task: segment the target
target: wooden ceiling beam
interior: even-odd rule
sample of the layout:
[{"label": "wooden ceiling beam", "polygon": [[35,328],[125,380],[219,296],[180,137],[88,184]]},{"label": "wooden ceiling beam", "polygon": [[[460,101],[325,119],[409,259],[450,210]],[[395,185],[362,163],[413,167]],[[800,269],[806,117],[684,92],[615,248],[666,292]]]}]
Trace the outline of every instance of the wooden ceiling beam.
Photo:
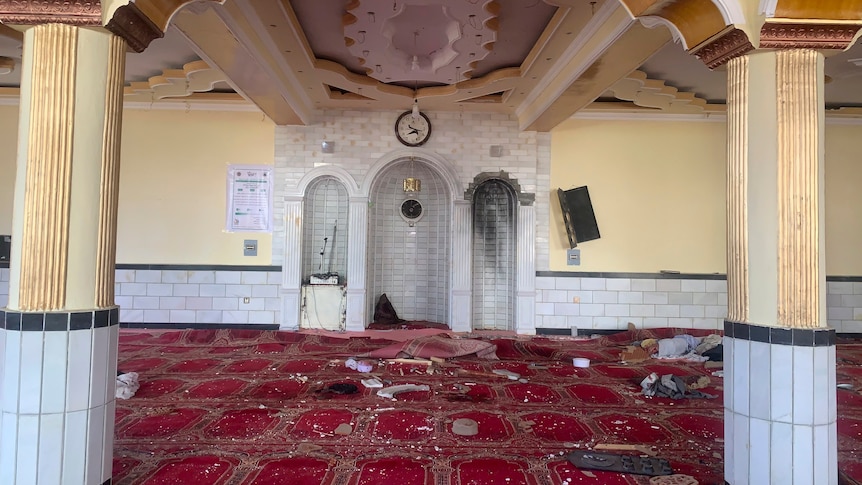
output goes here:
[{"label": "wooden ceiling beam", "polygon": [[522,101],[516,112],[521,130],[548,131],[594,101],[612,85],[638,68],[673,38],[667,27],[647,28],[633,19],[625,9],[617,3],[607,3],[596,13],[597,23],[584,29],[585,35],[580,39],[575,39],[564,54],[557,56],[557,63],[542,82],[538,83],[528,97]]}]

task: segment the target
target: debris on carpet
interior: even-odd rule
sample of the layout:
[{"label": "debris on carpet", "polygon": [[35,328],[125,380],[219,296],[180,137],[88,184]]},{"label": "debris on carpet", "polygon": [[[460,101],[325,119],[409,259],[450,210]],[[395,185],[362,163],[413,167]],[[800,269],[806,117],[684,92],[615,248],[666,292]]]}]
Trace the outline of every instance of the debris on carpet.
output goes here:
[{"label": "debris on carpet", "polygon": [[123,373],[119,372],[116,378],[116,399],[129,399],[135,395],[140,386],[138,373],[134,372]]},{"label": "debris on carpet", "polygon": [[[648,397],[665,397],[673,399],[681,399],[704,398],[712,399],[718,396],[706,393],[696,390],[698,388],[707,387],[700,382],[695,383],[698,387],[694,388],[686,384],[683,379],[672,374],[666,374],[659,377],[657,373],[653,372],[641,381],[642,393]],[[706,384],[709,383],[707,379]]]},{"label": "debris on carpet", "polygon": [[644,458],[636,455],[618,454],[585,450],[579,450],[568,453],[567,458],[570,463],[580,469],[611,471],[622,473],[653,476],[673,474],[673,470],[669,462],[662,458],[648,457]]}]

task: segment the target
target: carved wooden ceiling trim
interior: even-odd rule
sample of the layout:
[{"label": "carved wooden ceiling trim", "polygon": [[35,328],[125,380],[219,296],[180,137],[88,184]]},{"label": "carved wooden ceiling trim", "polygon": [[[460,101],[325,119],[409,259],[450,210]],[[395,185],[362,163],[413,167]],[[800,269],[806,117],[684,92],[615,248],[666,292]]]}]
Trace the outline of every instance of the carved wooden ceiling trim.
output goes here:
[{"label": "carved wooden ceiling trim", "polygon": [[709,68],[714,69],[725,64],[734,58],[745,54],[755,49],[744,31],[731,26],[713,38],[689,50],[689,53],[693,54]]},{"label": "carved wooden ceiling trim", "polygon": [[102,15],[101,2],[97,0],[0,0],[0,22],[12,25],[33,25],[49,23],[59,23],[80,26],[102,26]]},{"label": "carved wooden ceiling trim", "polygon": [[115,11],[113,16],[106,26],[109,31],[122,38],[127,42],[128,46],[136,52],[143,52],[153,40],[164,36],[164,32],[137,7],[135,3],[130,3],[119,8]]},{"label": "carved wooden ceiling trim", "polygon": [[862,25],[857,25],[842,23],[832,24],[792,22],[770,22],[768,19],[761,29],[760,48],[785,49],[844,49],[850,46]]}]

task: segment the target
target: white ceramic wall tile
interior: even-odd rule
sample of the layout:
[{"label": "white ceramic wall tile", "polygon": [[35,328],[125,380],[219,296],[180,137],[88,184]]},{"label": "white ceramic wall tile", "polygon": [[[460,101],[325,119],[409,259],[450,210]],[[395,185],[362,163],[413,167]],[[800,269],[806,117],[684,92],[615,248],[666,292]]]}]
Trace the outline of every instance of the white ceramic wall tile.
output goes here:
[{"label": "white ceramic wall tile", "polygon": [[771,366],[770,350],[772,346],[768,343],[753,341],[749,342],[750,360],[749,374],[750,378],[749,382],[753,384],[749,392],[750,403],[749,406],[749,415],[756,420],[769,420],[771,411],[771,399],[772,391],[770,386]]},{"label": "white ceramic wall tile", "polygon": [[166,310],[180,310],[185,309],[187,299],[184,297],[167,296],[159,297],[159,309]]},{"label": "white ceramic wall tile", "polygon": [[63,479],[62,484],[67,485],[84,483],[86,465],[87,441],[88,432],[89,410],[82,410],[67,413],[65,417],[65,429],[63,459]]},{"label": "white ceramic wall tile", "polygon": [[[826,395],[816,396],[813,392],[815,387],[814,362],[814,353],[815,347],[798,347],[793,347],[792,371],[793,375],[793,391],[791,399],[793,407],[792,422],[797,425],[814,425],[814,400],[820,398],[827,399]],[[825,375],[821,378],[826,381]]]},{"label": "white ceramic wall tile", "polygon": [[237,298],[251,297],[252,293],[253,285],[233,284],[225,285],[225,297],[232,297]]},{"label": "white ceramic wall tile", "polygon": [[[89,410],[89,418],[87,424],[86,437],[87,441],[86,446],[86,460],[85,479],[87,484],[102,484],[103,461],[106,457],[105,442],[105,425],[106,407],[102,405],[94,407]],[[113,452],[107,451],[108,457]]]},{"label": "white ceramic wall tile", "polygon": [[39,442],[38,465],[38,485],[53,485],[61,483],[64,433],[64,414],[41,414],[39,422]]},{"label": "white ceramic wall tile", "polygon": [[[787,466],[790,459],[793,455],[794,441],[793,425],[786,423],[775,422],[774,419],[771,425],[770,474],[772,479],[771,483],[778,484],[793,484],[793,467]],[[811,483],[802,480],[799,484]]]},{"label": "white ceramic wall tile", "polygon": [[792,423],[793,415],[793,406],[792,399],[794,387],[794,378],[793,369],[787,364],[793,362],[793,347],[784,345],[773,345],[770,350],[771,356],[771,385],[772,389],[771,412],[771,418],[772,422]]},{"label": "white ceramic wall tile", "polygon": [[631,279],[631,290],[636,291],[648,293],[649,292],[656,292],[656,279]]},{"label": "white ceramic wall tile", "polygon": [[728,481],[734,485],[741,484],[749,484],[750,456],[750,449],[748,439],[743,439],[750,436],[749,424],[750,418],[739,413],[735,413],[733,419],[733,434],[734,438],[732,442],[725,442],[725,445],[733,447],[734,467],[732,471],[732,482]]},{"label": "white ceramic wall tile", "polygon": [[90,373],[90,407],[103,406],[106,400],[106,395],[108,364],[108,357],[111,353],[110,348],[110,327],[93,328],[92,334],[93,338],[91,366]]},{"label": "white ceramic wall tile", "polygon": [[570,278],[562,277],[560,278],[556,278],[555,281],[549,278],[537,278],[536,287],[538,290],[539,286],[539,280],[549,280],[552,282],[550,284],[552,288],[554,287],[561,290],[581,290],[581,282],[580,278]]},{"label": "white ceramic wall tile", "polygon": [[191,310],[170,310],[169,318],[168,319],[169,323],[190,323],[195,321],[196,315],[195,311]]},{"label": "white ceramic wall tile", "polygon": [[169,321],[170,310],[144,310],[144,321],[147,322],[165,323]]},{"label": "white ceramic wall tile", "polygon": [[39,425],[39,415],[17,415],[17,440],[15,445],[16,455],[16,475],[14,483],[29,484],[37,482],[37,472]]},{"label": "white ceramic wall tile", "polygon": [[200,297],[225,297],[226,285],[220,284],[200,284]]},{"label": "white ceramic wall tile", "polygon": [[[723,439],[725,444],[724,453],[724,477],[733,477],[736,461],[735,452],[735,447],[726,444],[735,443],[734,426],[734,420],[736,415],[728,407],[727,388],[725,391],[725,405],[723,425],[724,429]],[[727,365],[725,371],[727,377]]]},{"label": "white ceramic wall tile", "polygon": [[173,295],[176,297],[198,297],[200,294],[200,284],[192,284],[175,284],[173,290]]},{"label": "white ceramic wall tile", "polygon": [[770,467],[770,452],[771,448],[770,433],[770,422],[766,420],[751,418],[749,421],[749,440],[750,444],[749,455],[749,481],[739,483],[760,484],[776,483],[770,481],[769,477]]},{"label": "white ceramic wall tile", "polygon": [[195,323],[217,324],[222,322],[222,312],[214,310],[209,310],[205,311],[195,311]]},{"label": "white ceramic wall tile", "polygon": [[161,277],[161,282],[169,284],[184,284],[188,282],[188,271],[184,270],[163,270]]},{"label": "white ceramic wall tile", "polygon": [[[16,454],[17,436],[17,414],[2,412],[0,415],[0,470],[14,470],[14,462],[17,458]],[[14,483],[14,477],[5,475],[0,477],[0,482],[7,483]]]},{"label": "white ceramic wall tile", "polygon": [[188,283],[195,284],[215,284],[215,271],[206,270],[204,271],[197,271],[193,270],[188,272]]},{"label": "white ceramic wall tile", "polygon": [[88,409],[90,398],[90,374],[92,370],[92,330],[76,330],[68,333],[69,339],[67,383],[66,411],[76,411]]},{"label": "white ceramic wall tile", "polygon": [[215,283],[217,284],[236,285],[241,284],[242,278],[242,271],[215,271]]},{"label": "white ceramic wall tile", "polygon": [[814,438],[813,427],[809,425],[793,425],[792,449],[793,477],[793,481],[788,483],[801,484],[805,484],[814,483],[814,445],[813,440]]},{"label": "white ceramic wall tile", "polygon": [[[813,479],[811,483],[814,485],[830,485],[837,482],[837,473],[831,470],[837,468],[837,456],[830,456],[829,433],[830,425],[817,425],[812,428],[813,435],[812,442]],[[829,481],[834,477],[836,481]]]},{"label": "white ceramic wall tile", "polygon": [[631,279],[625,278],[608,278],[605,282],[605,287],[607,290],[620,291],[631,291]]},{"label": "white ceramic wall tile", "polygon": [[665,292],[681,292],[681,280],[677,279],[656,279],[656,291]]},{"label": "white ceramic wall tile", "polygon": [[146,285],[147,289],[147,296],[155,296],[159,297],[170,296],[172,295],[173,285],[169,284],[159,283],[149,283]]},{"label": "white ceramic wall tile", "polygon": [[39,414],[41,405],[40,400],[42,387],[43,347],[42,332],[21,332],[21,350],[19,378],[19,413],[26,414]]},{"label": "white ceramic wall tile", "polygon": [[749,341],[740,339],[733,339],[733,380],[729,381],[725,380],[725,388],[728,384],[732,386],[734,390],[733,403],[733,408],[734,412],[742,415],[748,416],[750,399],[749,393],[750,387],[750,354]]},{"label": "white ceramic wall tile", "polygon": [[684,279],[680,281],[680,291],[685,292],[694,292],[701,293],[705,292],[705,280]]},{"label": "white ceramic wall tile", "polygon": [[44,363],[42,377],[41,413],[63,413],[66,408],[66,399],[69,332],[56,331],[44,332]]},{"label": "white ceramic wall tile", "polygon": [[[21,363],[21,336],[22,332],[16,331],[0,330],[5,333],[5,350],[3,356],[3,364],[5,375],[10,376],[15,376],[19,375]],[[18,413],[18,401],[19,391],[17,378],[6,378],[0,384],[3,387],[0,390],[0,410],[5,412]]]},{"label": "white ceramic wall tile", "polygon": [[113,460],[112,460],[114,444],[116,399],[112,399],[105,405],[105,427],[103,435],[103,442],[101,483],[103,483],[112,477],[112,472]]},{"label": "white ceramic wall tile", "polygon": [[812,422],[815,425],[824,425],[834,421],[834,410],[830,410],[830,403],[835,401],[828,396],[837,392],[836,386],[834,382],[835,370],[835,366],[830,362],[829,355],[829,350],[836,348],[833,346],[829,347],[813,347],[813,381],[811,385],[813,401]]}]

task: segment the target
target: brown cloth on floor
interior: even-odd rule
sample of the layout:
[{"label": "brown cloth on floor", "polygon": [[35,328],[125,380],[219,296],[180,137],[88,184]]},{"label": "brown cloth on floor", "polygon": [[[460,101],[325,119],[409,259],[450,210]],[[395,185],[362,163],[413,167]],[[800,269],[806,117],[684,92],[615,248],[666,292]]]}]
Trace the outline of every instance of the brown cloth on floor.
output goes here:
[{"label": "brown cloth on floor", "polygon": [[375,307],[373,321],[374,323],[393,324],[404,322],[406,320],[399,318],[393,306],[385,293],[382,293]]}]

